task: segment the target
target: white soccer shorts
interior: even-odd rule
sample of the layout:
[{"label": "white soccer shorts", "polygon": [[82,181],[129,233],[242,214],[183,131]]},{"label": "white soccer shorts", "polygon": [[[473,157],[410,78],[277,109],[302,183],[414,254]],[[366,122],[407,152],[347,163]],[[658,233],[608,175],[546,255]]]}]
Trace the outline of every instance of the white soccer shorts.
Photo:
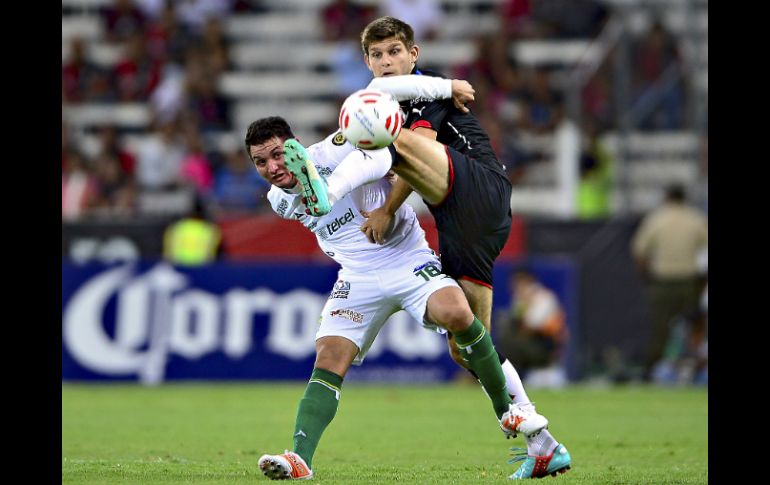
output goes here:
[{"label": "white soccer shorts", "polygon": [[388,269],[381,269],[367,273],[340,270],[337,280],[323,309],[316,340],[328,336],[341,336],[355,343],[360,350],[352,364],[360,366],[374,340],[387,319],[396,312],[404,310],[425,327],[443,334],[447,331],[425,320],[427,301],[431,294],[445,287],[459,287],[458,283],[452,278],[441,273],[441,264],[432,251],[427,250],[404,258],[399,265]]}]

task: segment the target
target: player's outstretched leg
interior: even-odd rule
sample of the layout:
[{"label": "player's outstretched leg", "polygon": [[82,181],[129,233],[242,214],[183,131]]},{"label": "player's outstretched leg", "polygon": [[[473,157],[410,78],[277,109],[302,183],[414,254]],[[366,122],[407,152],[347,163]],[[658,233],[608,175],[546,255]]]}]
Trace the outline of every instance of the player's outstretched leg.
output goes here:
[{"label": "player's outstretched leg", "polygon": [[542,456],[534,456],[527,453],[526,449],[518,448],[511,448],[515,451],[520,451],[508,463],[514,463],[520,461],[524,461],[521,465],[509,478],[515,480],[533,478],[541,478],[548,475],[555,476],[558,474],[564,473],[571,468],[571,457],[564,444],[559,444],[550,454]]},{"label": "player's outstretched leg", "polygon": [[331,205],[328,198],[326,183],[323,178],[319,175],[306,150],[301,144],[294,139],[289,139],[284,142],[284,147],[285,163],[288,170],[296,177],[300,184],[302,189],[302,194],[306,207],[311,211],[310,215],[317,216],[321,216],[327,214],[331,209]]},{"label": "player's outstretched leg", "polygon": [[258,460],[259,467],[266,476],[273,480],[291,479],[294,480],[305,480],[313,478],[313,472],[299,455],[293,452],[286,450],[283,454],[277,455],[264,455]]}]

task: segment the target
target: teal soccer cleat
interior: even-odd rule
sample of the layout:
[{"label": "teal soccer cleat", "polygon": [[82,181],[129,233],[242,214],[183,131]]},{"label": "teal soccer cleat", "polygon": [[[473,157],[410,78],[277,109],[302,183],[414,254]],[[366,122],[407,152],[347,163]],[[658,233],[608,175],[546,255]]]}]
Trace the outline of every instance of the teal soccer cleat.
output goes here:
[{"label": "teal soccer cleat", "polygon": [[293,139],[285,140],[284,146],[285,162],[287,168],[298,180],[301,185],[303,201],[309,210],[309,215],[318,217],[329,213],[331,209],[331,205],[328,198],[325,180],[319,175],[306,150],[300,143]]},{"label": "teal soccer cleat", "polygon": [[509,478],[515,480],[531,478],[541,478],[550,475],[555,477],[558,474],[564,473],[571,468],[571,457],[564,444],[559,444],[551,454],[546,456],[531,456],[526,454],[526,449],[520,448],[512,448],[512,450],[524,450],[508,462],[513,463],[519,461],[523,461],[522,465]]}]

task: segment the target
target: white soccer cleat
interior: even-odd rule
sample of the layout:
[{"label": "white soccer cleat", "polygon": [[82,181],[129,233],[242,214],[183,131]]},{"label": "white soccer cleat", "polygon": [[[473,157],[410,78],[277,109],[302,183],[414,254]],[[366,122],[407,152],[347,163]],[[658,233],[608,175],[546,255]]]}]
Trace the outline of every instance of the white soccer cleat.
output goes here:
[{"label": "white soccer cleat", "polygon": [[313,473],[302,458],[296,453],[286,450],[284,454],[278,455],[264,455],[258,460],[259,467],[266,476],[272,480],[281,480],[285,479],[292,480],[307,480],[312,479]]},{"label": "white soccer cleat", "polygon": [[516,403],[511,403],[508,411],[506,411],[500,419],[500,426],[503,432],[509,437],[516,437],[519,432],[528,437],[535,436],[548,427],[548,420],[543,416],[534,411],[534,407],[530,404],[525,404],[523,407]]}]

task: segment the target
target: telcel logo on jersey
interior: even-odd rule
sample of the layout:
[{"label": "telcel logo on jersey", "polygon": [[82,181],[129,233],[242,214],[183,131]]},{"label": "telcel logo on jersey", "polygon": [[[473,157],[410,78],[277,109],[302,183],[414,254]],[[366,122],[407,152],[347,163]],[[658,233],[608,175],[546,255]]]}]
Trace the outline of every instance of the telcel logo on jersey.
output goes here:
[{"label": "telcel logo on jersey", "polygon": [[353,211],[351,207],[344,215],[334,219],[331,223],[326,225],[328,235],[332,235],[334,232],[338,231],[341,227],[347,223],[353,221],[354,217]]}]

